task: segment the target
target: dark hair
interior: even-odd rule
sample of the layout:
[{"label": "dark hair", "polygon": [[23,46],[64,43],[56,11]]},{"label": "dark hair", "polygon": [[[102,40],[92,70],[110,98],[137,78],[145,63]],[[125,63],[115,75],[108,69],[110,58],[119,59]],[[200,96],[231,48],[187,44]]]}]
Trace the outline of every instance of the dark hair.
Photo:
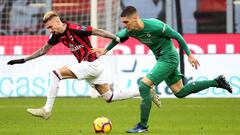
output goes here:
[{"label": "dark hair", "polygon": [[121,17],[127,17],[137,12],[136,8],[132,6],[128,6],[125,8],[124,9],[121,14]]}]

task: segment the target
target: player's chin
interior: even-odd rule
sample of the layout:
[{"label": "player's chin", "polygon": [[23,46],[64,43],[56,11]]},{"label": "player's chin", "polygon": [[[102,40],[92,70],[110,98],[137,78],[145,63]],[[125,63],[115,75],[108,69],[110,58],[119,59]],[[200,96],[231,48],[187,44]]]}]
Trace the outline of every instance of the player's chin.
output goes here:
[{"label": "player's chin", "polygon": [[60,33],[56,32],[52,32],[52,34],[56,34],[55,35]]}]

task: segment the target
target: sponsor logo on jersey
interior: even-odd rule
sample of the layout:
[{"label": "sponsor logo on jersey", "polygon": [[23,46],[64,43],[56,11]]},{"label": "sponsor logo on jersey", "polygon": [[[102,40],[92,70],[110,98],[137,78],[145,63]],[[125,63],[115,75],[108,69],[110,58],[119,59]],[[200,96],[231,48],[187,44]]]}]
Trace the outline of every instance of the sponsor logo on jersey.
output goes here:
[{"label": "sponsor logo on jersey", "polygon": [[69,50],[71,51],[75,51],[80,50],[78,49],[85,47],[83,45],[79,45],[75,46],[73,44],[69,44]]},{"label": "sponsor logo on jersey", "polygon": [[144,36],[144,38],[139,39],[140,41],[146,44],[149,44],[153,43],[150,37],[152,36],[150,35],[152,34],[148,33]]}]

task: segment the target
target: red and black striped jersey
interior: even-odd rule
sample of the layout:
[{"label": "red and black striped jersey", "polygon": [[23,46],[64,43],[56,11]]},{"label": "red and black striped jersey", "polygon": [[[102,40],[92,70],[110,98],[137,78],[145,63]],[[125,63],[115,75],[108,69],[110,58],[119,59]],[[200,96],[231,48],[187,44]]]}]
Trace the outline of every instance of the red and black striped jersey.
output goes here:
[{"label": "red and black striped jersey", "polygon": [[61,34],[51,34],[50,39],[49,37],[48,44],[51,45],[55,45],[61,42],[72,52],[77,59],[79,63],[82,61],[89,61],[89,62],[93,61],[97,59],[97,55],[94,53],[90,53],[90,48],[92,48],[92,46],[90,42],[89,37],[92,33],[92,27],[90,26],[82,26],[75,24],[69,23],[71,22],[66,22],[67,26],[66,30]]}]

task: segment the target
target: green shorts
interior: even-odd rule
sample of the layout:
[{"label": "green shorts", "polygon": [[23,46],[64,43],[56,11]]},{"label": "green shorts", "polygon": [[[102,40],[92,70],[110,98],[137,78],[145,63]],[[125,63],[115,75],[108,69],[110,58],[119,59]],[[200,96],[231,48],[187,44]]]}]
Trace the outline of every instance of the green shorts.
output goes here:
[{"label": "green shorts", "polygon": [[147,78],[149,79],[156,85],[160,84],[163,81],[165,81],[168,86],[170,86],[175,83],[181,79],[183,75],[179,72],[178,68],[178,64],[177,60],[176,62],[163,61],[159,60],[155,65],[151,71],[147,74]]}]

